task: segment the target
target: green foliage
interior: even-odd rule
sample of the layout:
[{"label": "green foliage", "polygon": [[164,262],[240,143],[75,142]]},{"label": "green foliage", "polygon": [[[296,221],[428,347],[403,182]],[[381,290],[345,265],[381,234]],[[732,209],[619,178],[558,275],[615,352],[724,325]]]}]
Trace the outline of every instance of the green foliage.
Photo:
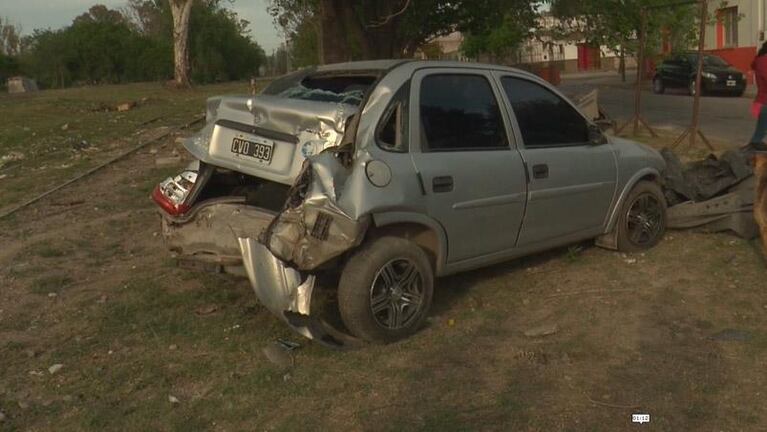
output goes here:
[{"label": "green foliage", "polygon": [[462,29],[466,35],[462,48],[465,54],[471,57],[475,57],[482,53],[490,53],[494,55],[501,56],[508,53],[514,49],[522,42],[530,37],[533,30],[536,26],[537,8],[540,4],[540,1],[518,0],[483,0],[476,3],[475,7],[479,9],[463,20]]},{"label": "green foliage", "polygon": [[[92,84],[166,80],[173,76],[173,62],[172,19],[167,0],[133,0],[124,12],[109,9],[101,5],[92,6],[88,12],[77,17],[70,26],[57,30],[36,30],[26,42],[28,48],[19,56],[22,72],[33,77],[44,87],[63,87],[80,83]],[[193,7],[190,23],[190,57],[192,79],[199,83],[244,79],[256,74],[265,57],[263,51],[247,34],[246,22],[239,20],[235,13],[219,5],[218,1],[198,0]]]},{"label": "green foliage", "polygon": [[319,64],[319,27],[312,21],[305,21],[298,26],[291,38],[291,50],[290,54],[293,67],[302,67]]},{"label": "green foliage", "polygon": [[230,10],[220,7],[217,3],[211,2],[207,4],[198,4],[192,10],[192,14],[190,18],[190,52],[192,80],[196,82],[214,82],[227,81],[248,78],[257,74],[258,67],[264,63],[265,54],[261,47],[248,37],[246,31],[247,22],[239,21],[235,13]]},{"label": "green foliage", "polygon": [[[273,17],[275,22],[294,43],[294,49],[308,49],[310,40],[306,26],[333,22],[332,28],[323,28],[323,42],[317,44],[317,51],[321,46],[334,52],[336,60],[367,59],[410,56],[420,47],[434,37],[446,35],[457,30],[469,36],[466,48],[473,53],[488,51],[500,52],[512,48],[526,38],[534,26],[538,6],[544,0],[370,0],[351,2],[332,0],[269,0],[268,10]],[[298,57],[303,58],[306,54],[302,52]],[[323,20],[323,13],[329,15]],[[299,43],[299,38],[307,38]]]},{"label": "green foliage", "polygon": [[560,37],[575,34],[582,37],[586,42],[596,46],[605,46],[615,51],[622,47],[628,54],[635,54],[638,48],[637,36],[641,29],[641,10],[647,7],[647,54],[651,56],[660,52],[664,36],[675,49],[687,49],[697,41],[697,5],[678,5],[671,7],[656,7],[670,4],[667,0],[551,0],[553,15],[561,20]]},{"label": "green foliage", "polygon": [[7,56],[0,52],[0,86],[5,85],[6,80],[11,76],[18,74],[19,70],[19,66],[17,60],[13,57]]}]

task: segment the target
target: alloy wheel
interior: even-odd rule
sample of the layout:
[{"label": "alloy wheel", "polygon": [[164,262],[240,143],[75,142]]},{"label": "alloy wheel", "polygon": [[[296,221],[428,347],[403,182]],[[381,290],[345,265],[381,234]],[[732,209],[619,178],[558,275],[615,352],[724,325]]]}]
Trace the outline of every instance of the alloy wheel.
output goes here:
[{"label": "alloy wheel", "polygon": [[643,247],[653,244],[664,228],[663,211],[663,207],[656,196],[650,193],[643,193],[637,197],[629,208],[626,219],[626,225],[629,241],[636,246]]},{"label": "alloy wheel", "polygon": [[383,328],[394,330],[405,328],[417,320],[423,309],[424,298],[423,277],[415,264],[409,260],[404,258],[390,261],[379,270],[374,279],[370,291],[370,306],[375,322]]}]

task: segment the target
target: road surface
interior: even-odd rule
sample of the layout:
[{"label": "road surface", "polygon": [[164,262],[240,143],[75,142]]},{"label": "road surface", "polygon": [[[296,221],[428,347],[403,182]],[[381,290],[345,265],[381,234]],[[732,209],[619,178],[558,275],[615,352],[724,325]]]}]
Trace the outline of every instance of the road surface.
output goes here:
[{"label": "road surface", "polygon": [[[728,143],[733,147],[740,147],[748,142],[754,129],[755,121],[751,116],[750,111],[753,96],[735,97],[701,97],[701,129],[707,136]],[[599,89],[599,101],[601,106],[611,117],[625,121],[632,116],[634,109],[634,92],[632,82],[622,84],[617,74],[603,75],[596,74],[596,76],[581,78],[565,78],[560,86],[561,90],[568,95],[587,92],[595,88]],[[673,89],[662,95],[653,94],[649,88],[642,91],[642,115],[652,126],[662,129],[675,129],[682,130],[690,125],[692,114],[693,98],[688,95],[684,89]]]}]

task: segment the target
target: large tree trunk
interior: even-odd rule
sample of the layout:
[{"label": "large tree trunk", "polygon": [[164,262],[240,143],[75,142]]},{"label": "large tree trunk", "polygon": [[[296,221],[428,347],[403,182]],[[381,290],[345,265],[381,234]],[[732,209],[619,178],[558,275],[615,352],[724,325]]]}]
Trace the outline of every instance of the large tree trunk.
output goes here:
[{"label": "large tree trunk", "polygon": [[346,0],[320,0],[320,60],[322,64],[359,60],[397,58],[401,57],[405,51],[407,42],[397,35],[397,28],[400,20],[398,16],[389,18],[385,23],[371,22],[365,21],[380,19],[380,15],[386,16],[394,12],[394,7],[401,8],[397,2],[386,4],[387,10],[380,11],[363,4],[360,10],[356,10],[354,4]]},{"label": "large tree trunk", "polygon": [[337,63],[350,60],[349,51],[346,38],[344,33],[345,26],[343,21],[344,15],[342,11],[343,5],[341,1],[335,0],[320,0],[320,24],[321,28],[320,49],[320,63],[325,64]]},{"label": "large tree trunk", "polygon": [[174,81],[176,86],[185,88],[190,87],[191,82],[189,75],[189,46],[188,42],[189,36],[189,21],[192,5],[194,0],[169,0],[173,21],[174,57]]}]

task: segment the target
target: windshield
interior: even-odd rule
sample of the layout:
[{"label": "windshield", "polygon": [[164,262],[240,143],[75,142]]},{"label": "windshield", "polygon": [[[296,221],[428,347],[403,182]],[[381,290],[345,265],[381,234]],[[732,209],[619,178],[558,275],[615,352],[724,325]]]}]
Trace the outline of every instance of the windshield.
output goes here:
[{"label": "windshield", "polygon": [[264,89],[263,94],[295,99],[327,102],[342,103],[356,106],[360,105],[365,95],[377,78],[375,75],[315,75],[302,73],[290,75],[275,81]]},{"label": "windshield", "polygon": [[[726,61],[721,58],[717,56],[709,55],[704,55],[703,60],[704,66],[723,67],[727,67],[730,65]],[[689,61],[693,64],[697,64],[698,56],[697,54],[689,54]]]}]

